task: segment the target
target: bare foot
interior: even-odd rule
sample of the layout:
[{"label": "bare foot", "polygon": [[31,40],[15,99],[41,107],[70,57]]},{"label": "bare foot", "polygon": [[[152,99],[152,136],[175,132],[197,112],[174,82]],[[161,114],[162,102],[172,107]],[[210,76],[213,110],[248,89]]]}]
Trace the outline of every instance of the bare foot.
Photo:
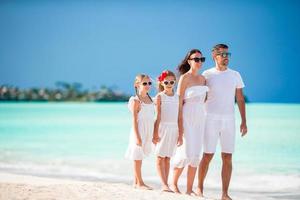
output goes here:
[{"label": "bare foot", "polygon": [[173,194],[173,192],[169,187],[168,185],[164,185],[162,188],[162,192],[172,192]]},{"label": "bare foot", "polygon": [[223,194],[221,200],[232,200],[231,197],[230,198],[228,194],[224,194],[224,196]]},{"label": "bare foot", "polygon": [[195,192],[197,196],[201,197],[205,197],[204,196],[200,188],[197,188],[196,192]]},{"label": "bare foot", "polygon": [[145,184],[139,185],[138,184],[134,187],[137,189],[146,190],[152,190],[154,189],[149,186]]},{"label": "bare foot", "polygon": [[194,196],[197,196],[197,194],[193,191],[188,191],[187,190],[186,195]]},{"label": "bare foot", "polygon": [[172,189],[174,193],[181,194],[181,193],[177,185],[172,185]]}]

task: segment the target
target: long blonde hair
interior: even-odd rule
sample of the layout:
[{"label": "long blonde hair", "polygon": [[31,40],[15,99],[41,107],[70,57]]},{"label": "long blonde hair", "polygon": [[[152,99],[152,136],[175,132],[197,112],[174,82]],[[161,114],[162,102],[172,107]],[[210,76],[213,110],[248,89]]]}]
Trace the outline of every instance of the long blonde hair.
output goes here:
[{"label": "long blonde hair", "polygon": [[164,86],[163,88],[162,82],[164,81],[165,77],[170,76],[174,77],[174,78],[176,82],[176,76],[172,71],[168,70],[164,70],[160,75],[158,78],[158,91],[160,92],[164,91]]},{"label": "long blonde hair", "polygon": [[[135,78],[134,84],[135,92],[136,96],[139,98],[138,92],[138,88],[137,85],[143,80],[141,79],[147,78],[151,79],[149,78],[151,77],[145,74],[138,74]],[[153,101],[149,94],[148,93],[147,91],[147,96],[149,97],[152,102],[153,102]]]}]

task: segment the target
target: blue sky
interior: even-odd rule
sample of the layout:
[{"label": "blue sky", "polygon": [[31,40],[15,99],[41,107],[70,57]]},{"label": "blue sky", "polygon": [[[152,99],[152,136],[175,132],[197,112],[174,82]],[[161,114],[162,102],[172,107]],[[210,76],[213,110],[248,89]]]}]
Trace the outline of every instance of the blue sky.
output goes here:
[{"label": "blue sky", "polygon": [[84,88],[98,88],[102,85],[113,86],[128,93],[133,93],[133,81],[136,74],[145,72],[155,78],[164,69],[170,69],[175,71],[177,65],[184,57],[188,50],[195,48],[200,49],[207,58],[207,62],[203,66],[202,71],[214,65],[210,53],[211,47],[219,42],[229,44],[232,55],[230,67],[240,72],[246,85],[245,93],[251,102],[300,102],[300,93],[298,89],[300,85],[298,60],[300,52],[300,22],[300,4],[296,1],[206,1],[75,1],[44,1],[0,1],[0,84],[9,84],[23,88],[34,87],[55,87],[55,81],[79,82],[83,84]]}]

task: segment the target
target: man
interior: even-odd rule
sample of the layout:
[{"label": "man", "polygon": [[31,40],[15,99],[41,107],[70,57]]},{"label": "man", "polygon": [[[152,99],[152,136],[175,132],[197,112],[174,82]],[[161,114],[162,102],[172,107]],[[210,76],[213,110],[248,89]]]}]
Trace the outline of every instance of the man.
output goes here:
[{"label": "man", "polygon": [[204,150],[203,157],[200,163],[198,177],[199,179],[197,192],[201,196],[203,196],[203,183],[208,170],[209,164],[212,159],[215,152],[218,140],[220,139],[222,160],[222,200],[232,200],[228,194],[228,189],[231,177],[232,169],[232,155],[234,151],[235,141],[235,124],[234,109],[235,99],[236,99],[239,109],[241,117],[240,131],[242,136],[246,135],[247,131],[245,108],[245,103],[242,89],[244,84],[240,75],[238,72],[228,68],[229,58],[231,54],[228,51],[228,46],[224,44],[218,44],[212,48],[212,56],[215,62],[215,67],[214,67],[203,72],[209,91],[207,96],[206,107],[207,116],[206,120],[204,138]]}]

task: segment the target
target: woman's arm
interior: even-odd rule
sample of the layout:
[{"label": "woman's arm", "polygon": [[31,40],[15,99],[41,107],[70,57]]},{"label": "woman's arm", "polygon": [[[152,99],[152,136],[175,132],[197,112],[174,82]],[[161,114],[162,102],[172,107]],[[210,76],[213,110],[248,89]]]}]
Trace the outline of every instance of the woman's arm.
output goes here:
[{"label": "woman's arm", "polygon": [[178,143],[179,147],[182,143],[183,133],[184,132],[183,127],[183,111],[182,113],[183,105],[183,100],[186,87],[185,84],[184,78],[182,75],[179,80],[177,93],[179,96],[179,104],[178,121],[178,126],[179,132]]},{"label": "woman's arm", "polygon": [[[204,102],[206,102],[208,97],[208,92],[206,92],[206,94]],[[204,76],[203,77],[204,81],[204,85],[207,86],[207,82]]]}]

